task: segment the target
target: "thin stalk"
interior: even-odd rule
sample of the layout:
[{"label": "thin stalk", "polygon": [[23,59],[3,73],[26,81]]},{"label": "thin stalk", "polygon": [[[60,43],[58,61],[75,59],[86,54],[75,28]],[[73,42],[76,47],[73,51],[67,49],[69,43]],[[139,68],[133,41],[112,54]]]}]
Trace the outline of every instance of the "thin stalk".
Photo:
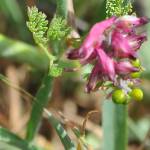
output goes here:
[{"label": "thin stalk", "polygon": [[[57,7],[56,12],[56,16],[63,17],[61,18],[67,19],[68,15],[67,2],[67,0],[56,0]],[[53,42],[51,44],[53,45],[51,45],[53,49],[54,54],[58,56],[59,58],[60,53],[61,55],[60,50],[62,48],[60,48],[62,40],[61,42],[57,40],[54,41],[50,41]]]},{"label": "thin stalk", "polygon": [[55,60],[55,56],[54,56],[50,53],[48,52],[48,48],[47,50],[42,44],[39,44],[39,48],[40,46],[43,50],[45,54],[46,54],[50,61],[54,61]]},{"label": "thin stalk", "polygon": [[57,9],[56,13],[59,17],[60,16],[64,18],[67,18],[67,12],[68,14],[67,9],[67,0],[58,0],[56,1],[57,5]]}]

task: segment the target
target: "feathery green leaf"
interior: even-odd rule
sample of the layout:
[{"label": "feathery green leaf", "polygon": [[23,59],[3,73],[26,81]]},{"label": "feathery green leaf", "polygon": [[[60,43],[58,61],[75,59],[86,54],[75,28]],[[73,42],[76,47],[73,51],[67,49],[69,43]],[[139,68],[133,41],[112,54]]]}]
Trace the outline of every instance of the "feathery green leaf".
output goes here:
[{"label": "feathery green leaf", "polygon": [[45,36],[48,29],[47,24],[48,26],[48,20],[46,20],[46,15],[44,13],[37,11],[39,10],[35,7],[28,7],[28,12],[29,22],[28,20],[27,25],[29,29],[33,34],[33,37],[35,41],[37,44],[41,43],[43,45],[47,44],[48,40],[46,36]]},{"label": "feathery green leaf", "polygon": [[68,27],[67,24],[66,20],[61,17],[55,16],[52,20],[49,27],[48,32],[48,34],[47,35],[50,40],[58,40],[58,41],[62,40],[70,33],[71,29],[71,28]]},{"label": "feathery green leaf", "polygon": [[106,11],[107,17],[115,16],[119,16],[126,15],[130,13],[132,13],[132,5],[130,1],[130,0],[127,1],[127,0],[126,1],[122,0],[107,0],[106,5]]}]

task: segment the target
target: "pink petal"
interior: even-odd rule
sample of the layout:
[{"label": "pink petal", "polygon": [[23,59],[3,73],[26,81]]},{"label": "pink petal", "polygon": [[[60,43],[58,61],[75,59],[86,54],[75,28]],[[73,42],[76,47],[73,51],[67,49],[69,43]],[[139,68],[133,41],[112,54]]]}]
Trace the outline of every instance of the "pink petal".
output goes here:
[{"label": "pink petal", "polygon": [[115,56],[123,58],[134,57],[136,57],[135,46],[134,44],[133,46],[131,42],[134,42],[132,38],[132,41],[131,38],[126,36],[127,35],[123,35],[122,33],[115,31],[114,30],[112,37],[112,47],[114,51]]},{"label": "pink petal", "polygon": [[139,69],[134,67],[133,67],[131,63],[127,61],[122,61],[118,63],[115,63],[115,68],[117,73],[122,74],[130,74],[128,73],[139,71]]},{"label": "pink petal", "polygon": [[99,61],[100,65],[101,63],[103,74],[104,72],[104,75],[108,76],[110,79],[114,81],[115,77],[115,68],[113,59],[108,56],[104,51],[103,49],[96,49],[98,55]]},{"label": "pink petal", "polygon": [[103,34],[106,29],[110,27],[111,27],[114,22],[116,18],[115,17],[111,17],[111,18],[105,20],[101,22],[95,24],[91,29],[89,33],[83,43],[81,47],[83,47],[87,49],[89,49],[89,47],[94,46],[98,44],[100,45],[103,40],[104,36]]},{"label": "pink petal", "polygon": [[115,25],[116,23],[116,28],[121,28],[119,29],[126,31],[124,32],[128,32],[132,31],[132,27],[138,27],[148,23],[149,21],[149,19],[145,17],[137,18],[139,17],[126,15],[121,17],[120,16],[117,20],[116,18]]},{"label": "pink petal", "polygon": [[130,43],[132,44],[129,44],[133,46],[132,47],[135,51],[139,49],[141,46],[143,42],[147,40],[147,38],[146,34],[142,34],[140,35],[134,35],[130,37]]},{"label": "pink petal", "polygon": [[95,86],[96,88],[97,81],[101,78],[102,74],[102,72],[101,67],[99,63],[97,63],[92,70],[92,71],[89,78],[88,82],[86,86],[86,89],[85,89],[88,94],[90,91],[94,90]]}]

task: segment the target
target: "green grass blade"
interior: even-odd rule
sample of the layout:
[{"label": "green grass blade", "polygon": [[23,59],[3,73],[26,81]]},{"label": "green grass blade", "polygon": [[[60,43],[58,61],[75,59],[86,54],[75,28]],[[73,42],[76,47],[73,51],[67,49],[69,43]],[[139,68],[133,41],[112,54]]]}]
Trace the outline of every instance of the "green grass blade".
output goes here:
[{"label": "green grass blade", "polygon": [[0,3],[0,9],[5,16],[7,20],[11,26],[9,30],[8,28],[8,31],[12,29],[17,31],[17,35],[19,35],[21,39],[25,40],[29,39],[29,35],[25,26],[25,19],[23,7],[20,5],[24,5],[24,4],[23,0],[22,2],[18,2],[17,0],[1,0]]},{"label": "green grass blade", "polygon": [[33,147],[32,147],[24,140],[12,133],[6,129],[1,127],[0,128],[0,142],[7,143],[7,144],[20,149],[23,150],[33,150]]},{"label": "green grass blade", "polygon": [[8,0],[3,0],[5,1],[0,1],[0,7],[8,18],[11,18],[15,23],[19,24],[23,22],[24,22],[24,17],[20,7],[17,1],[15,0],[10,0],[12,1]]},{"label": "green grass blade", "polygon": [[104,132],[103,150],[126,150],[127,142],[127,106],[125,105],[114,104],[112,101],[108,100],[106,100],[105,102],[104,100],[103,111],[103,134]]},{"label": "green grass blade", "polygon": [[40,69],[44,69],[48,68],[48,59],[46,55],[45,55],[43,51],[41,51],[33,46],[30,45],[23,42],[12,40],[6,37],[1,34],[0,35],[0,58],[3,59],[9,59],[9,60],[17,62],[22,63],[28,64],[36,68]]},{"label": "green grass blade", "polygon": [[66,131],[58,120],[55,118],[54,117],[50,112],[46,111],[46,113],[48,116],[48,120],[52,126],[56,131],[65,149],[66,150],[76,150],[74,143],[72,142]]},{"label": "green grass blade", "polygon": [[39,125],[41,121],[43,110],[45,106],[46,108],[46,106],[48,103],[50,99],[52,91],[53,83],[52,85],[53,81],[53,77],[52,77],[48,75],[46,75],[43,80],[41,86],[38,91],[36,95],[35,100],[37,102],[33,103],[33,105],[32,110],[29,122],[28,123],[27,133],[26,138],[28,141],[32,141],[38,129]]}]

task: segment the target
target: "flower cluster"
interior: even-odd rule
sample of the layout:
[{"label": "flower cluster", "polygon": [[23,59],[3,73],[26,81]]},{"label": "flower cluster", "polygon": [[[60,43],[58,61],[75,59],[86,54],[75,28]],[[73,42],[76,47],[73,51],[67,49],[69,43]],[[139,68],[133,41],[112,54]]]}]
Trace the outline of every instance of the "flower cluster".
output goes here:
[{"label": "flower cluster", "polygon": [[142,68],[138,59],[137,52],[141,45],[146,39],[146,33],[139,30],[139,28],[148,23],[148,18],[144,17],[139,18],[135,16],[129,16],[127,15],[119,17],[112,17],[101,22],[95,24],[92,28],[80,47],[80,48],[69,51],[67,55],[69,59],[79,59],[82,65],[90,63],[95,65],[94,66],[90,75],[87,84],[86,89],[87,93],[96,89],[99,82],[106,83],[107,81],[112,82],[113,86],[123,90],[126,95],[131,91],[130,83],[134,83],[138,81],[137,76],[135,78],[135,73],[139,73],[142,69]]}]

